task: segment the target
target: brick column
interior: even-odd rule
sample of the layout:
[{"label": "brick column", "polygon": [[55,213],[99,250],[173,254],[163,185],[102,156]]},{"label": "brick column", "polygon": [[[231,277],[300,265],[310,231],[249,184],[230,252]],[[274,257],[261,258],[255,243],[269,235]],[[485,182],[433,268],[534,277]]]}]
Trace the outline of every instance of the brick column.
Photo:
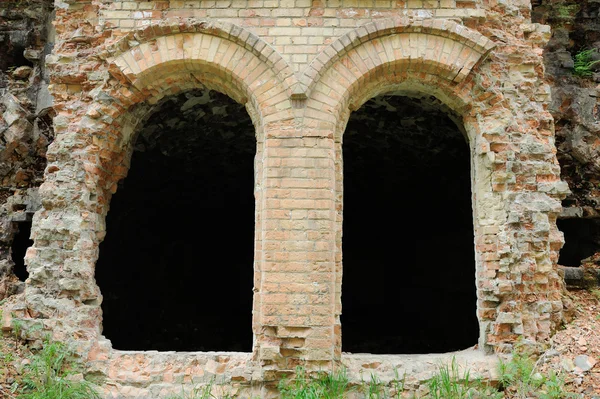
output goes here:
[{"label": "brick column", "polygon": [[324,369],[333,360],[334,298],[335,271],[334,266],[334,175],[333,140],[328,137],[274,137],[268,134],[263,155],[261,240],[260,285],[258,289],[261,331],[257,336],[259,349],[258,356],[265,369],[276,368],[280,370],[293,369],[297,364],[314,365]]}]

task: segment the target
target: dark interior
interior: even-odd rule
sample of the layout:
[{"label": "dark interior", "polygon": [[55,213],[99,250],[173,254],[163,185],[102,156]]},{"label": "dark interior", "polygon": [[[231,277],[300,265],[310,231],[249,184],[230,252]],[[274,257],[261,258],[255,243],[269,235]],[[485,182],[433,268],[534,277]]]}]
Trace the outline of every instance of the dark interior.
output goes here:
[{"label": "dark interior", "polygon": [[28,278],[29,274],[27,271],[24,259],[27,249],[33,244],[33,240],[30,239],[32,225],[31,221],[21,222],[15,223],[16,232],[11,247],[11,256],[14,263],[13,271],[19,280],[24,282]]},{"label": "dark interior", "polygon": [[96,278],[104,298],[102,306],[104,335],[112,341],[114,348],[128,350],[225,351],[252,351],[252,308],[254,229],[254,159],[256,148],[254,128],[244,107],[219,92],[200,90],[178,95],[159,105],[138,136],[128,177],[122,181],[112,199],[107,217],[107,235],[100,247],[100,255],[96,270]]},{"label": "dark interior", "polygon": [[441,353],[467,348],[476,344],[479,333],[476,311],[476,293],[469,148],[465,137],[450,117],[451,112],[434,98],[415,98],[387,95],[373,98],[351,115],[343,139],[344,180],[343,269],[342,302],[342,348],[344,352],[388,354]]},{"label": "dark interior", "polygon": [[2,57],[0,57],[0,70],[5,71],[11,67],[29,66],[33,66],[33,63],[24,57],[24,52],[25,48],[24,46],[11,41],[10,33],[0,32],[0,44],[7,46],[2,50]]},{"label": "dark interior", "polygon": [[594,219],[575,219],[561,219],[557,220],[557,226],[564,234],[565,243],[560,252],[558,264],[564,266],[576,267],[580,266],[583,260],[590,257],[600,250],[600,220]]}]

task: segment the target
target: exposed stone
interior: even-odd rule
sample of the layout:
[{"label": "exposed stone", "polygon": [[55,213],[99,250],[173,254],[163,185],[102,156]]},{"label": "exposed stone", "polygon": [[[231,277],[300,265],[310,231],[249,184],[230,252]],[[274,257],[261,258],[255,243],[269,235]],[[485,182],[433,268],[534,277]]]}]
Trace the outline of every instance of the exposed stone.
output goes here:
[{"label": "exposed stone", "polygon": [[600,105],[595,94],[595,84],[591,79],[579,78],[573,75],[573,60],[577,52],[587,49],[600,47],[600,24],[598,20],[600,4],[594,0],[571,1],[559,0],[543,0],[540,5],[533,9],[534,21],[552,24],[553,35],[544,52],[547,79],[552,83],[552,100],[550,107],[556,126],[558,157],[561,167],[561,177],[568,182],[572,192],[565,201],[565,207],[577,207],[588,206],[594,209],[595,215],[600,205],[600,192],[598,186],[599,155],[596,143],[600,138],[600,130],[599,115]]},{"label": "exposed stone", "polygon": [[23,66],[16,68],[12,73],[12,77],[16,79],[24,79],[28,78],[32,74],[33,70],[31,67],[27,66]]},{"label": "exposed stone", "polygon": [[576,366],[572,359],[571,359],[567,357],[563,357],[560,361],[562,367],[565,371],[570,372],[574,370]]},{"label": "exposed stone", "polygon": [[592,369],[596,363],[595,359],[589,356],[584,355],[580,355],[574,358],[574,365],[580,370],[584,372],[588,371]]},{"label": "exposed stone", "polygon": [[45,19],[49,16],[52,0],[30,2],[1,2],[0,7],[0,179],[1,183],[0,196],[0,246],[0,299],[22,291],[24,286],[13,273],[14,262],[11,256],[11,247],[18,223],[30,221],[33,213],[40,208],[39,199],[29,198],[29,194],[37,196],[37,188],[41,183],[45,166],[45,155],[47,146],[53,139],[51,103],[45,102],[46,114],[37,113],[35,105],[38,91],[43,81],[44,60],[41,54],[51,49],[51,44],[46,40],[49,36]]}]

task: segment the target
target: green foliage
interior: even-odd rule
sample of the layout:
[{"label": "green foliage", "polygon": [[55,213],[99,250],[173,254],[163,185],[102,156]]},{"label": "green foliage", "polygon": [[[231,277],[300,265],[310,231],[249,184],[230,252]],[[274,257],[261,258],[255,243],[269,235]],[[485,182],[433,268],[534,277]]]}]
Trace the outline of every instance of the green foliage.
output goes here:
[{"label": "green foliage", "polygon": [[355,392],[364,394],[363,398],[370,399],[384,399],[401,398],[404,391],[404,378],[399,378],[398,371],[394,369],[395,377],[387,387],[376,374],[371,374],[368,381],[363,381],[362,385],[358,387],[351,387],[345,370],[341,369],[334,373],[330,373],[320,372],[310,376],[302,367],[297,367],[295,376],[290,379],[284,377],[280,382],[278,386],[282,399],[339,399],[346,398],[348,393]]},{"label": "green foliage", "polygon": [[302,367],[297,367],[295,376],[291,381],[284,377],[280,382],[278,387],[284,399],[343,398],[348,382],[345,371],[339,372],[335,374],[319,373],[315,377],[308,375]]},{"label": "green foliage", "polygon": [[515,353],[509,363],[500,360],[499,368],[500,382],[503,387],[518,386],[528,387],[532,384],[535,389],[538,384],[532,378],[534,367],[534,363],[521,354]]},{"label": "green foliage", "polygon": [[293,379],[288,379],[284,377],[280,382],[278,386],[282,399],[342,399],[349,390],[348,384],[349,382],[345,370],[340,370],[334,373],[319,372],[316,376],[309,376],[302,367],[296,367],[296,374]]},{"label": "green foliage", "polygon": [[571,18],[575,16],[579,11],[581,7],[577,4],[572,4],[566,5],[562,4],[557,7],[557,11],[556,15],[559,17],[566,18]]},{"label": "green foliage", "polygon": [[29,359],[30,363],[26,366],[23,372],[23,381],[24,385],[21,390],[22,393],[18,399],[99,399],[98,395],[90,384],[84,380],[76,380],[73,372],[70,367],[69,357],[73,354],[62,343],[46,340],[41,350],[35,354],[31,355]]},{"label": "green foliage", "polygon": [[366,393],[368,399],[382,399],[387,397],[385,392],[384,387],[380,380],[376,374],[371,374],[370,380],[366,386]]},{"label": "green foliage", "polygon": [[575,55],[574,60],[574,65],[573,74],[580,77],[590,77],[593,75],[593,71],[591,69],[594,65],[600,62],[600,60],[593,60],[593,55],[598,53],[596,49],[589,49],[580,51]]},{"label": "green foliage", "polygon": [[499,366],[499,370],[501,387],[515,397],[524,399],[534,396],[541,399],[559,399],[578,398],[576,394],[567,392],[565,385],[564,378],[555,372],[551,372],[547,375],[543,375],[536,371],[536,365],[531,358],[515,352],[510,362],[506,363],[501,361]]},{"label": "green foliage", "polygon": [[548,376],[545,379],[542,389],[539,391],[539,395],[540,399],[551,399],[570,398],[574,398],[579,397],[573,393],[569,393],[566,391],[564,378],[553,371],[552,370]]},{"label": "green foliage", "polygon": [[395,379],[390,382],[390,386],[389,388],[384,385],[376,374],[371,374],[370,378],[368,382],[363,382],[363,390],[367,399],[382,399],[401,398],[404,391],[405,378],[399,379],[398,370],[394,368]]},{"label": "green foliage", "polygon": [[428,385],[431,399],[457,399],[468,398],[468,390],[470,375],[469,371],[467,369],[461,377],[459,371],[455,358],[453,358],[450,366],[446,365],[439,366],[438,373],[429,380]]},{"label": "green foliage", "polygon": [[391,385],[395,392],[396,392],[395,397],[398,399],[402,398],[401,397],[403,391],[404,393],[405,379],[406,375],[404,375],[400,380],[398,371],[395,367],[394,370],[395,378],[391,383]]},{"label": "green foliage", "polygon": [[[576,394],[567,392],[563,376],[552,371],[547,374],[542,374],[537,370],[537,364],[528,355],[516,352],[509,362],[499,362],[499,387],[495,388],[471,377],[469,370],[462,371],[454,357],[450,364],[440,365],[437,372],[428,382],[429,393],[422,399],[500,399],[504,398],[523,399],[533,398],[540,399],[564,399],[579,398]],[[72,354],[64,344],[46,340],[42,348],[29,356],[29,363],[22,371],[22,377],[9,389],[14,393],[19,393],[18,399],[100,399],[91,384],[83,379],[80,374],[74,374],[69,360]],[[298,367],[293,378],[283,378],[278,385],[281,399],[345,399],[351,391],[357,397],[368,399],[400,399],[405,395],[404,382],[395,369],[395,379],[385,385],[376,374],[371,374],[369,380],[356,387],[351,387],[345,369],[341,369],[333,373],[320,372],[309,374],[303,367]],[[176,396],[169,397],[169,399],[231,399],[235,397],[226,385],[215,384],[214,377],[208,383]],[[4,342],[0,341],[0,367],[14,361],[14,356],[4,346]]]},{"label": "green foliage", "polygon": [[498,399],[503,397],[502,394],[492,387],[484,384],[478,380],[472,380],[468,369],[461,374],[455,358],[453,358],[450,365],[441,365],[438,369],[438,373],[429,380],[428,385],[430,392],[426,399],[464,399],[477,398]]},{"label": "green foliage", "polygon": [[14,319],[15,315],[13,314],[12,316],[13,318],[11,322],[12,331],[16,340],[18,341],[21,337],[21,333],[23,329],[22,321],[18,320],[20,319]]}]

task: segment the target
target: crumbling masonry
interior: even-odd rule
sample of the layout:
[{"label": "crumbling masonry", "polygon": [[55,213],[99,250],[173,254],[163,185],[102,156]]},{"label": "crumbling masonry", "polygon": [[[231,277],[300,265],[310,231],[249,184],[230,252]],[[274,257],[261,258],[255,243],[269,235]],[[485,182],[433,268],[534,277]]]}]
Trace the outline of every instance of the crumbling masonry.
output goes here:
[{"label": "crumbling masonry", "polygon": [[[557,261],[563,238],[555,224],[568,188],[561,180],[554,139],[554,122],[549,110],[550,88],[544,81],[543,47],[550,38],[550,26],[531,23],[531,3],[523,0],[415,0],[399,1],[349,0],[203,0],[181,1],[55,0],[55,46],[45,59],[52,97],[54,139],[47,151],[47,164],[39,191],[41,206],[32,219],[32,244],[25,257],[29,275],[22,293],[9,298],[2,325],[8,329],[15,318],[32,329],[32,339],[46,331],[76,346],[88,374],[105,378],[106,397],[158,397],[178,392],[182,383],[198,383],[216,375],[241,392],[266,390],[281,373],[300,365],[317,370],[345,365],[358,376],[362,368],[376,369],[385,377],[395,367],[408,372],[410,384],[418,384],[429,372],[413,366],[418,358],[342,354],[342,227],[344,204],[342,143],[349,116],[372,98],[391,93],[413,98],[433,98],[454,115],[470,149],[472,205],[479,337],[476,349],[463,356],[484,376],[489,377],[495,353],[509,353],[518,339],[542,347],[562,321],[563,307]],[[251,353],[118,351],[102,333],[102,292],[94,280],[100,245],[107,233],[105,219],[113,196],[128,173],[137,138],[154,111],[166,101],[183,93],[207,90],[223,93],[246,108],[255,129],[254,185],[255,211],[252,316]]]}]

